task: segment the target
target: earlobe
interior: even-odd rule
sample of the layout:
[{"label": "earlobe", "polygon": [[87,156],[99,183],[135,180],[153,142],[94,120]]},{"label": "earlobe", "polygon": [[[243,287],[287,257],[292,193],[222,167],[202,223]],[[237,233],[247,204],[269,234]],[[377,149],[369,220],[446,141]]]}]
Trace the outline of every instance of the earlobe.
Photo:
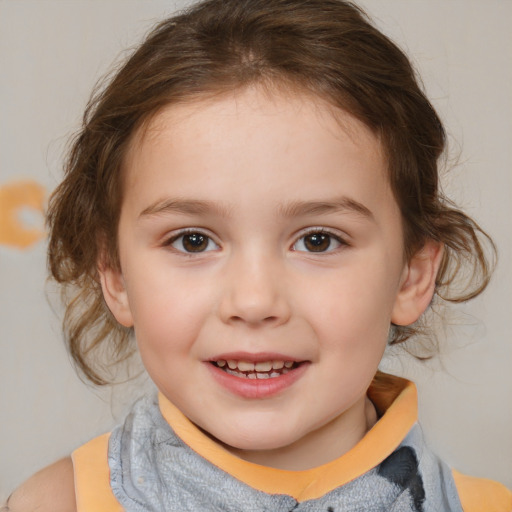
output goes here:
[{"label": "earlobe", "polygon": [[119,323],[126,327],[133,327],[133,320],[123,277],[121,271],[113,269],[109,267],[100,266],[98,269],[103,295],[106,303],[111,312]]},{"label": "earlobe", "polygon": [[418,319],[428,307],[434,294],[437,275],[441,261],[443,252],[443,244],[431,240],[426,242],[422,248],[414,254],[405,268],[400,287],[392,312],[391,320],[394,325],[410,325]]}]

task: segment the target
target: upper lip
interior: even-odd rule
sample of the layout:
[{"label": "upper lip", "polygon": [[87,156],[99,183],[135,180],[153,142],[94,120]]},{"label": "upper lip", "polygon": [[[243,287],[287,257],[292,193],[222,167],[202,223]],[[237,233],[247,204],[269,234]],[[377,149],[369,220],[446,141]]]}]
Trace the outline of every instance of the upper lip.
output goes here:
[{"label": "upper lip", "polygon": [[222,360],[243,361],[252,362],[254,363],[270,361],[283,361],[300,362],[305,361],[292,356],[274,352],[264,352],[252,353],[240,351],[235,352],[231,352],[218,354],[207,360],[213,362]]}]

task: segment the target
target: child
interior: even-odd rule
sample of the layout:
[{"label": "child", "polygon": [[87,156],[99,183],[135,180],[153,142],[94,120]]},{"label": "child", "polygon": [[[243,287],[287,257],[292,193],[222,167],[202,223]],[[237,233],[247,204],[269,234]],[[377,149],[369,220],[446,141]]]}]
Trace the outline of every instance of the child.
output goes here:
[{"label": "child", "polygon": [[[375,29],[355,6],[338,0],[209,0],[159,25],[87,109],[83,127],[70,152],[65,180],[53,194],[48,215],[50,230],[49,262],[53,277],[74,293],[67,306],[65,323],[70,352],[81,371],[95,384],[107,383],[101,368],[127,358],[136,343],[145,367],[160,392],[137,403],[122,425],[35,476],[10,498],[9,510],[148,511],[188,510],[241,511],[358,511],[512,511],[512,495],[497,483],[469,478],[452,471],[426,447],[417,421],[415,388],[411,383],[376,371],[387,344],[401,343],[421,329],[420,318],[434,298],[465,301],[482,292],[491,276],[478,226],[443,197],[438,188],[437,162],[446,140],[440,120],[418,86],[408,60],[397,47]],[[473,278],[465,288],[460,263],[467,261]]]}]

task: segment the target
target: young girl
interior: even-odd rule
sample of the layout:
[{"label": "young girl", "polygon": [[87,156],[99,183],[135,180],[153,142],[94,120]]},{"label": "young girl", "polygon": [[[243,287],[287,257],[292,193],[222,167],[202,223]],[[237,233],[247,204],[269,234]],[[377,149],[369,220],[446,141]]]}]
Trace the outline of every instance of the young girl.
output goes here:
[{"label": "young girl", "polygon": [[470,218],[452,206],[439,190],[437,164],[446,140],[440,120],[418,85],[409,61],[397,47],[373,27],[354,5],[338,0],[208,0],[159,25],[88,107],[83,127],[70,152],[65,179],[51,198],[49,259],[52,276],[69,291],[65,324],[70,351],[81,372],[95,384],[106,384],[105,367],[122,362],[136,347],[159,392],[136,403],[123,423],[32,478],[10,497],[9,510],[94,511],[361,511],[512,511],[512,494],[498,483],[465,477],[450,468],[426,447],[418,422],[414,384],[376,371],[387,344],[401,343],[427,327],[420,320],[432,301],[465,301],[481,293],[491,276],[483,245],[487,237]]}]

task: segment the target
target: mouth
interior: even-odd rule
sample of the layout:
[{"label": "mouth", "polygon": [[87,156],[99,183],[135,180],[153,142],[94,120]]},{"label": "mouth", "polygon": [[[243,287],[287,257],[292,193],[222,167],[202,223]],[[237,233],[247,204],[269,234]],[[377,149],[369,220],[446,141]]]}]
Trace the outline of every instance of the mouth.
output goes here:
[{"label": "mouth", "polygon": [[223,388],[233,394],[244,399],[266,399],[278,395],[287,389],[294,386],[297,381],[301,380],[307,371],[311,361],[303,360],[294,360],[288,355],[273,353],[265,353],[251,354],[244,352],[217,354],[205,362],[210,369],[213,379]]},{"label": "mouth", "polygon": [[222,359],[209,362],[214,366],[228,374],[242,379],[261,380],[278,378],[299,367],[300,363],[295,361],[285,360],[273,360],[253,362],[241,360]]}]

